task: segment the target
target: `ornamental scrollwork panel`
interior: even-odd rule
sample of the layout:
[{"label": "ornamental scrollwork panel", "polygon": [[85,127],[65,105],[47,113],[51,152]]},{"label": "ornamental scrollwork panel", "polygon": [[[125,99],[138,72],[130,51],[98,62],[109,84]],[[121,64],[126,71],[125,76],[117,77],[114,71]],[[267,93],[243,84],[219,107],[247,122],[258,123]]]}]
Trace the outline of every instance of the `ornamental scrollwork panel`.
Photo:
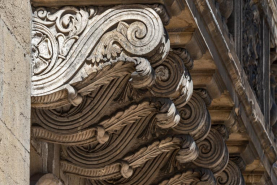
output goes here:
[{"label": "ornamental scrollwork panel", "polygon": [[[33,33],[32,45],[33,55],[32,97],[32,102],[37,104],[38,107],[48,103],[64,105],[67,98],[67,85],[72,85],[78,82],[83,81],[81,89],[75,89],[77,93],[86,94],[86,90],[92,86],[87,87],[92,79],[94,82],[93,87],[101,86],[120,76],[125,76],[124,72],[113,72],[109,79],[102,80],[98,73],[110,74],[115,70],[112,66],[118,63],[124,64],[129,63],[133,64],[127,67],[127,74],[132,74],[133,85],[138,88],[151,86],[155,78],[153,68],[153,66],[160,64],[168,54],[169,48],[169,41],[161,19],[157,13],[162,14],[161,7],[156,6],[153,10],[151,6],[137,5],[125,5],[111,8],[91,7],[80,8],[70,7],[65,7],[60,10],[39,8],[35,9],[33,15]],[[50,98],[48,94],[52,94]],[[107,71],[102,72],[103,69]]]}]

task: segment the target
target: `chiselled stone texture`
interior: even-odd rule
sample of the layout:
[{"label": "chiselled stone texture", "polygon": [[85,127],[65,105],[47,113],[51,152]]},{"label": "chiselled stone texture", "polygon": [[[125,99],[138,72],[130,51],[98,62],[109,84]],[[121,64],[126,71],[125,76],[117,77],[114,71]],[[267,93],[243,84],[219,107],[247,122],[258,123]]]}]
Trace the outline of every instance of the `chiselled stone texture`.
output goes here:
[{"label": "chiselled stone texture", "polygon": [[29,1],[1,1],[0,4],[0,60],[0,184],[15,184],[13,185],[29,184],[30,150],[30,83],[31,74],[30,65],[31,61],[30,52],[30,42],[31,38],[30,34],[31,30],[31,9]]}]

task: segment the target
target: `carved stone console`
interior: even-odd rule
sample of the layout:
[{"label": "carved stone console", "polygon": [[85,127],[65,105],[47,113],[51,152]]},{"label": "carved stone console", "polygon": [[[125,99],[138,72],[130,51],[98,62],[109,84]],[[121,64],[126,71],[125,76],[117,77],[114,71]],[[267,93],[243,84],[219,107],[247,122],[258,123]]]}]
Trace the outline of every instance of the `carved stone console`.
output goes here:
[{"label": "carved stone console", "polygon": [[[72,184],[70,178],[80,179],[79,184],[188,184],[194,183],[213,184],[243,184],[243,179],[239,169],[234,162],[229,161],[229,153],[225,142],[229,135],[225,126],[221,124],[211,126],[211,118],[207,107],[211,104],[211,99],[207,91],[202,88],[194,89],[190,71],[193,67],[193,59],[185,48],[171,48],[167,30],[163,27],[169,23],[170,17],[163,5],[135,5],[98,6],[47,8],[33,8],[32,55],[32,137],[34,148],[41,143],[56,146],[56,172],[65,184]],[[231,12],[226,12],[227,19]],[[49,155],[45,163],[49,163]],[[221,10],[225,9],[222,3]],[[49,174],[53,172],[46,170]]]}]

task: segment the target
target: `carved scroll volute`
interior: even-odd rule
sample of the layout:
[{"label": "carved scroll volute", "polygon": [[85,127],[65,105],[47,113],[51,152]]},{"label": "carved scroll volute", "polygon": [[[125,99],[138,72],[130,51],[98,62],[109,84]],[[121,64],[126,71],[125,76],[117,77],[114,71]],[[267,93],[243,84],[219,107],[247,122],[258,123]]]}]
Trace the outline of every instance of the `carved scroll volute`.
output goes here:
[{"label": "carved scroll volute", "polygon": [[179,107],[176,109],[179,111],[180,117],[181,118],[179,124],[175,127],[173,129],[175,132],[185,134],[190,134],[194,139],[197,143],[204,139],[208,135],[211,125],[211,120],[205,101],[201,95],[201,93],[206,92],[205,90],[194,91],[192,97],[186,105],[182,107],[178,106],[178,104],[175,106]]},{"label": "carved scroll volute", "polygon": [[230,160],[229,161],[227,167],[220,173],[217,176],[216,174],[217,184],[220,185],[245,185],[244,179],[240,170],[240,169],[237,165],[237,164]]},{"label": "carved scroll volute", "polygon": [[[228,163],[229,157],[229,153],[227,147],[225,143],[225,139],[223,138],[222,133],[221,127],[217,128],[211,128],[211,129],[208,135],[205,139],[198,143],[197,144],[197,145],[199,149],[199,155],[197,159],[193,161],[194,164],[200,167],[212,169],[210,170],[216,175],[220,173],[224,170]],[[225,128],[225,131],[227,131],[225,127],[221,126]]]},{"label": "carved scroll volute", "polygon": [[154,66],[155,74],[156,77],[155,84],[149,88],[150,92],[155,96],[160,97],[169,97],[173,99],[179,99],[179,104],[186,104],[190,98],[192,94],[193,88],[193,83],[190,75],[188,69],[191,69],[193,65],[193,61],[190,57],[189,53],[184,49],[180,49],[176,50],[174,49],[169,52],[169,54],[166,59],[160,64]]},{"label": "carved scroll volute", "polygon": [[[76,7],[67,7],[57,10],[52,9],[48,11],[43,8],[39,8],[34,11],[32,48],[33,50],[32,103],[42,107],[50,103],[54,106],[72,103],[72,101],[66,101],[67,95],[66,85],[74,86],[77,82],[83,82],[81,89],[76,88],[76,92],[82,95],[88,90],[93,90],[94,88],[108,83],[113,79],[129,74],[133,73],[132,77],[134,82],[134,87],[150,86],[156,77],[150,63],[157,65],[165,59],[169,51],[169,41],[161,19],[157,13],[150,6],[138,5],[126,5],[110,8],[103,12],[104,8],[90,7],[74,8]],[[112,71],[114,65],[119,63],[133,63],[128,68],[124,67],[125,71],[116,72]],[[104,78],[105,74],[111,74],[106,80]],[[84,89],[89,84],[95,87]],[[137,84],[135,80],[142,80]]]}]

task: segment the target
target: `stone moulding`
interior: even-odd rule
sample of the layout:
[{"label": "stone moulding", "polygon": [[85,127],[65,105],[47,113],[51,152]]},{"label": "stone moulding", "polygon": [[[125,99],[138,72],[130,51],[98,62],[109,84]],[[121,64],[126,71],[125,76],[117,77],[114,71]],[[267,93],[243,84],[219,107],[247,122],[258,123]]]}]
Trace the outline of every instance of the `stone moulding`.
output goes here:
[{"label": "stone moulding", "polygon": [[[214,47],[220,51],[219,53],[213,52],[216,57],[222,57],[218,61],[217,65],[221,67],[224,74],[228,73],[228,78],[225,79],[229,81],[234,85],[235,94],[239,99],[241,103],[240,107],[240,115],[243,119],[247,117],[247,126],[254,130],[255,134],[251,135],[251,139],[258,139],[260,142],[255,143],[257,148],[261,148],[266,151],[265,155],[268,160],[266,160],[264,165],[268,174],[272,174],[271,178],[272,182],[277,183],[277,173],[272,173],[272,165],[276,160],[277,153],[276,147],[274,143],[274,139],[268,133],[265,126],[265,121],[262,113],[254,94],[251,89],[246,76],[242,69],[240,62],[235,52],[235,48],[233,46],[229,41],[229,39],[219,26],[218,16],[214,10],[214,5],[206,1],[196,1],[195,2],[186,1],[193,14],[197,11],[203,19],[200,26],[201,32],[206,33],[205,34],[209,32],[209,40],[208,44],[210,47]],[[214,45],[210,42],[210,41],[214,41]],[[258,157],[264,157],[263,155]],[[264,4],[268,4],[267,2]]]}]

